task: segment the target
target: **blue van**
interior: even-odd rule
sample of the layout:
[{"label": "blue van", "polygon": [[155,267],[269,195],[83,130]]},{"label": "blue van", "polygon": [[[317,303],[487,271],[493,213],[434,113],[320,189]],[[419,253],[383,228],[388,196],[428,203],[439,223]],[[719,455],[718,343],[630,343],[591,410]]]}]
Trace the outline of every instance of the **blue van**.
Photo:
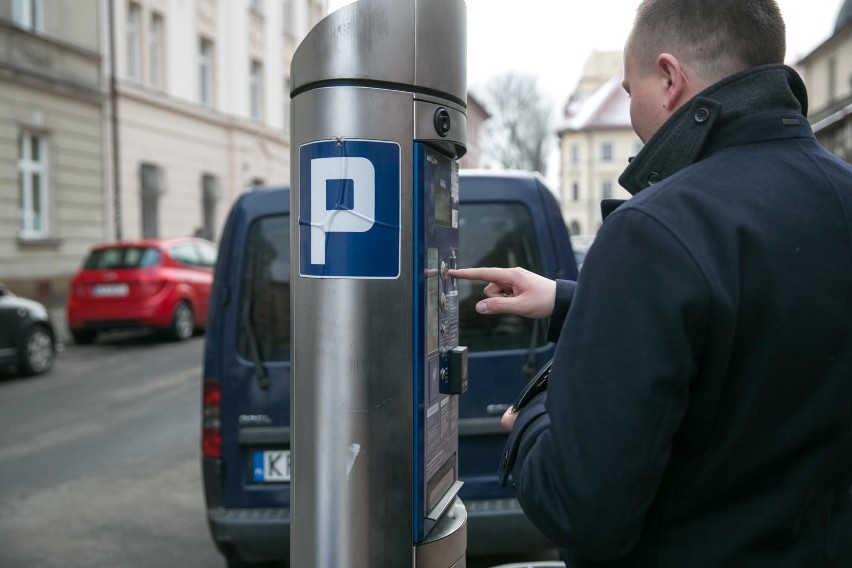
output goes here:
[{"label": "blue van", "polygon": [[[212,291],[204,354],[202,437],[203,478],[210,532],[229,568],[286,565],[289,561],[289,476],[290,242],[289,189],[280,187],[247,190],[233,204],[222,235]],[[480,316],[473,307],[482,296],[483,284],[459,281],[461,345],[469,347],[469,388],[459,399],[459,475],[464,484],[459,494],[468,512],[468,555],[533,553],[554,548],[525,517],[511,489],[500,487],[496,472],[506,435],[498,423],[508,404],[537,369],[552,356],[553,346],[546,341],[546,323],[513,316]],[[461,171],[460,182],[460,266],[519,266],[555,278],[576,278],[577,269],[569,238],[557,201],[539,175],[525,172]],[[265,455],[274,467],[255,462]]]}]

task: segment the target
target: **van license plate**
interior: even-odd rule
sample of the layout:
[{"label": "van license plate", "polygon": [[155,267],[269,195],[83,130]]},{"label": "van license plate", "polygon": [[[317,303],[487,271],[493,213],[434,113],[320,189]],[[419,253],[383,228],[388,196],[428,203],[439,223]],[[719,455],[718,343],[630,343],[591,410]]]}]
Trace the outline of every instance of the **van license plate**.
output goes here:
[{"label": "van license plate", "polygon": [[253,457],[253,480],[257,482],[289,482],[290,478],[291,460],[290,451],[285,450],[283,451],[255,451]]}]

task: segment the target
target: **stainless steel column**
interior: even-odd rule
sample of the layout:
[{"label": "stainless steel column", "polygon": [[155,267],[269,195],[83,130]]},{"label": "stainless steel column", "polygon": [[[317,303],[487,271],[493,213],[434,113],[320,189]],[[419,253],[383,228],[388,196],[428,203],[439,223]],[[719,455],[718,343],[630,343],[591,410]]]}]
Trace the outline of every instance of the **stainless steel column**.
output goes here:
[{"label": "stainless steel column", "polygon": [[[464,566],[465,512],[458,502],[438,527],[442,533],[416,547],[413,541],[413,380],[414,277],[412,177],[414,140],[427,142],[453,157],[464,153],[466,114],[466,10],[463,0],[359,0],[326,17],[308,35],[297,50],[292,63],[291,145],[292,327],[291,415],[292,419],[291,564],[298,568],[428,566]],[[298,213],[300,209],[300,147],[315,141],[354,140],[398,141],[401,161],[400,274],[396,279],[308,278],[299,276]],[[452,126],[444,136],[436,132],[434,117],[439,108],[447,111]]]}]

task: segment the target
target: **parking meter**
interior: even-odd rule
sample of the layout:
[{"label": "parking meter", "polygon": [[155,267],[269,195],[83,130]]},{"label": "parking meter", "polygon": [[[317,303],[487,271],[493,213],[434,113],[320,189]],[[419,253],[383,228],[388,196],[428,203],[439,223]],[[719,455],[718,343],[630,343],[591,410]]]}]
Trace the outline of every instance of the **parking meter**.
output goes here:
[{"label": "parking meter", "polygon": [[463,0],[360,0],[329,15],[308,34],[295,53],[291,69],[291,198],[292,312],[291,423],[291,565],[296,566],[370,566],[463,567],[466,542],[466,513],[458,497],[458,399],[467,383],[467,350],[459,345],[457,284],[446,273],[458,261],[458,160],[466,149],[466,14]]}]

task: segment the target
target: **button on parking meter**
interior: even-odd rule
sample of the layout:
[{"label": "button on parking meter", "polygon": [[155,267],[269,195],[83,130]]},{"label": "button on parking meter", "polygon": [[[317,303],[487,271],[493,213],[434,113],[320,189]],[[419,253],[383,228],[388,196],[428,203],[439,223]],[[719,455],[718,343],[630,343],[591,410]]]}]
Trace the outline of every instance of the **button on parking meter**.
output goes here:
[{"label": "button on parking meter", "polygon": [[450,350],[449,372],[449,390],[451,394],[462,394],[468,389],[468,349],[464,346],[458,346]]}]

